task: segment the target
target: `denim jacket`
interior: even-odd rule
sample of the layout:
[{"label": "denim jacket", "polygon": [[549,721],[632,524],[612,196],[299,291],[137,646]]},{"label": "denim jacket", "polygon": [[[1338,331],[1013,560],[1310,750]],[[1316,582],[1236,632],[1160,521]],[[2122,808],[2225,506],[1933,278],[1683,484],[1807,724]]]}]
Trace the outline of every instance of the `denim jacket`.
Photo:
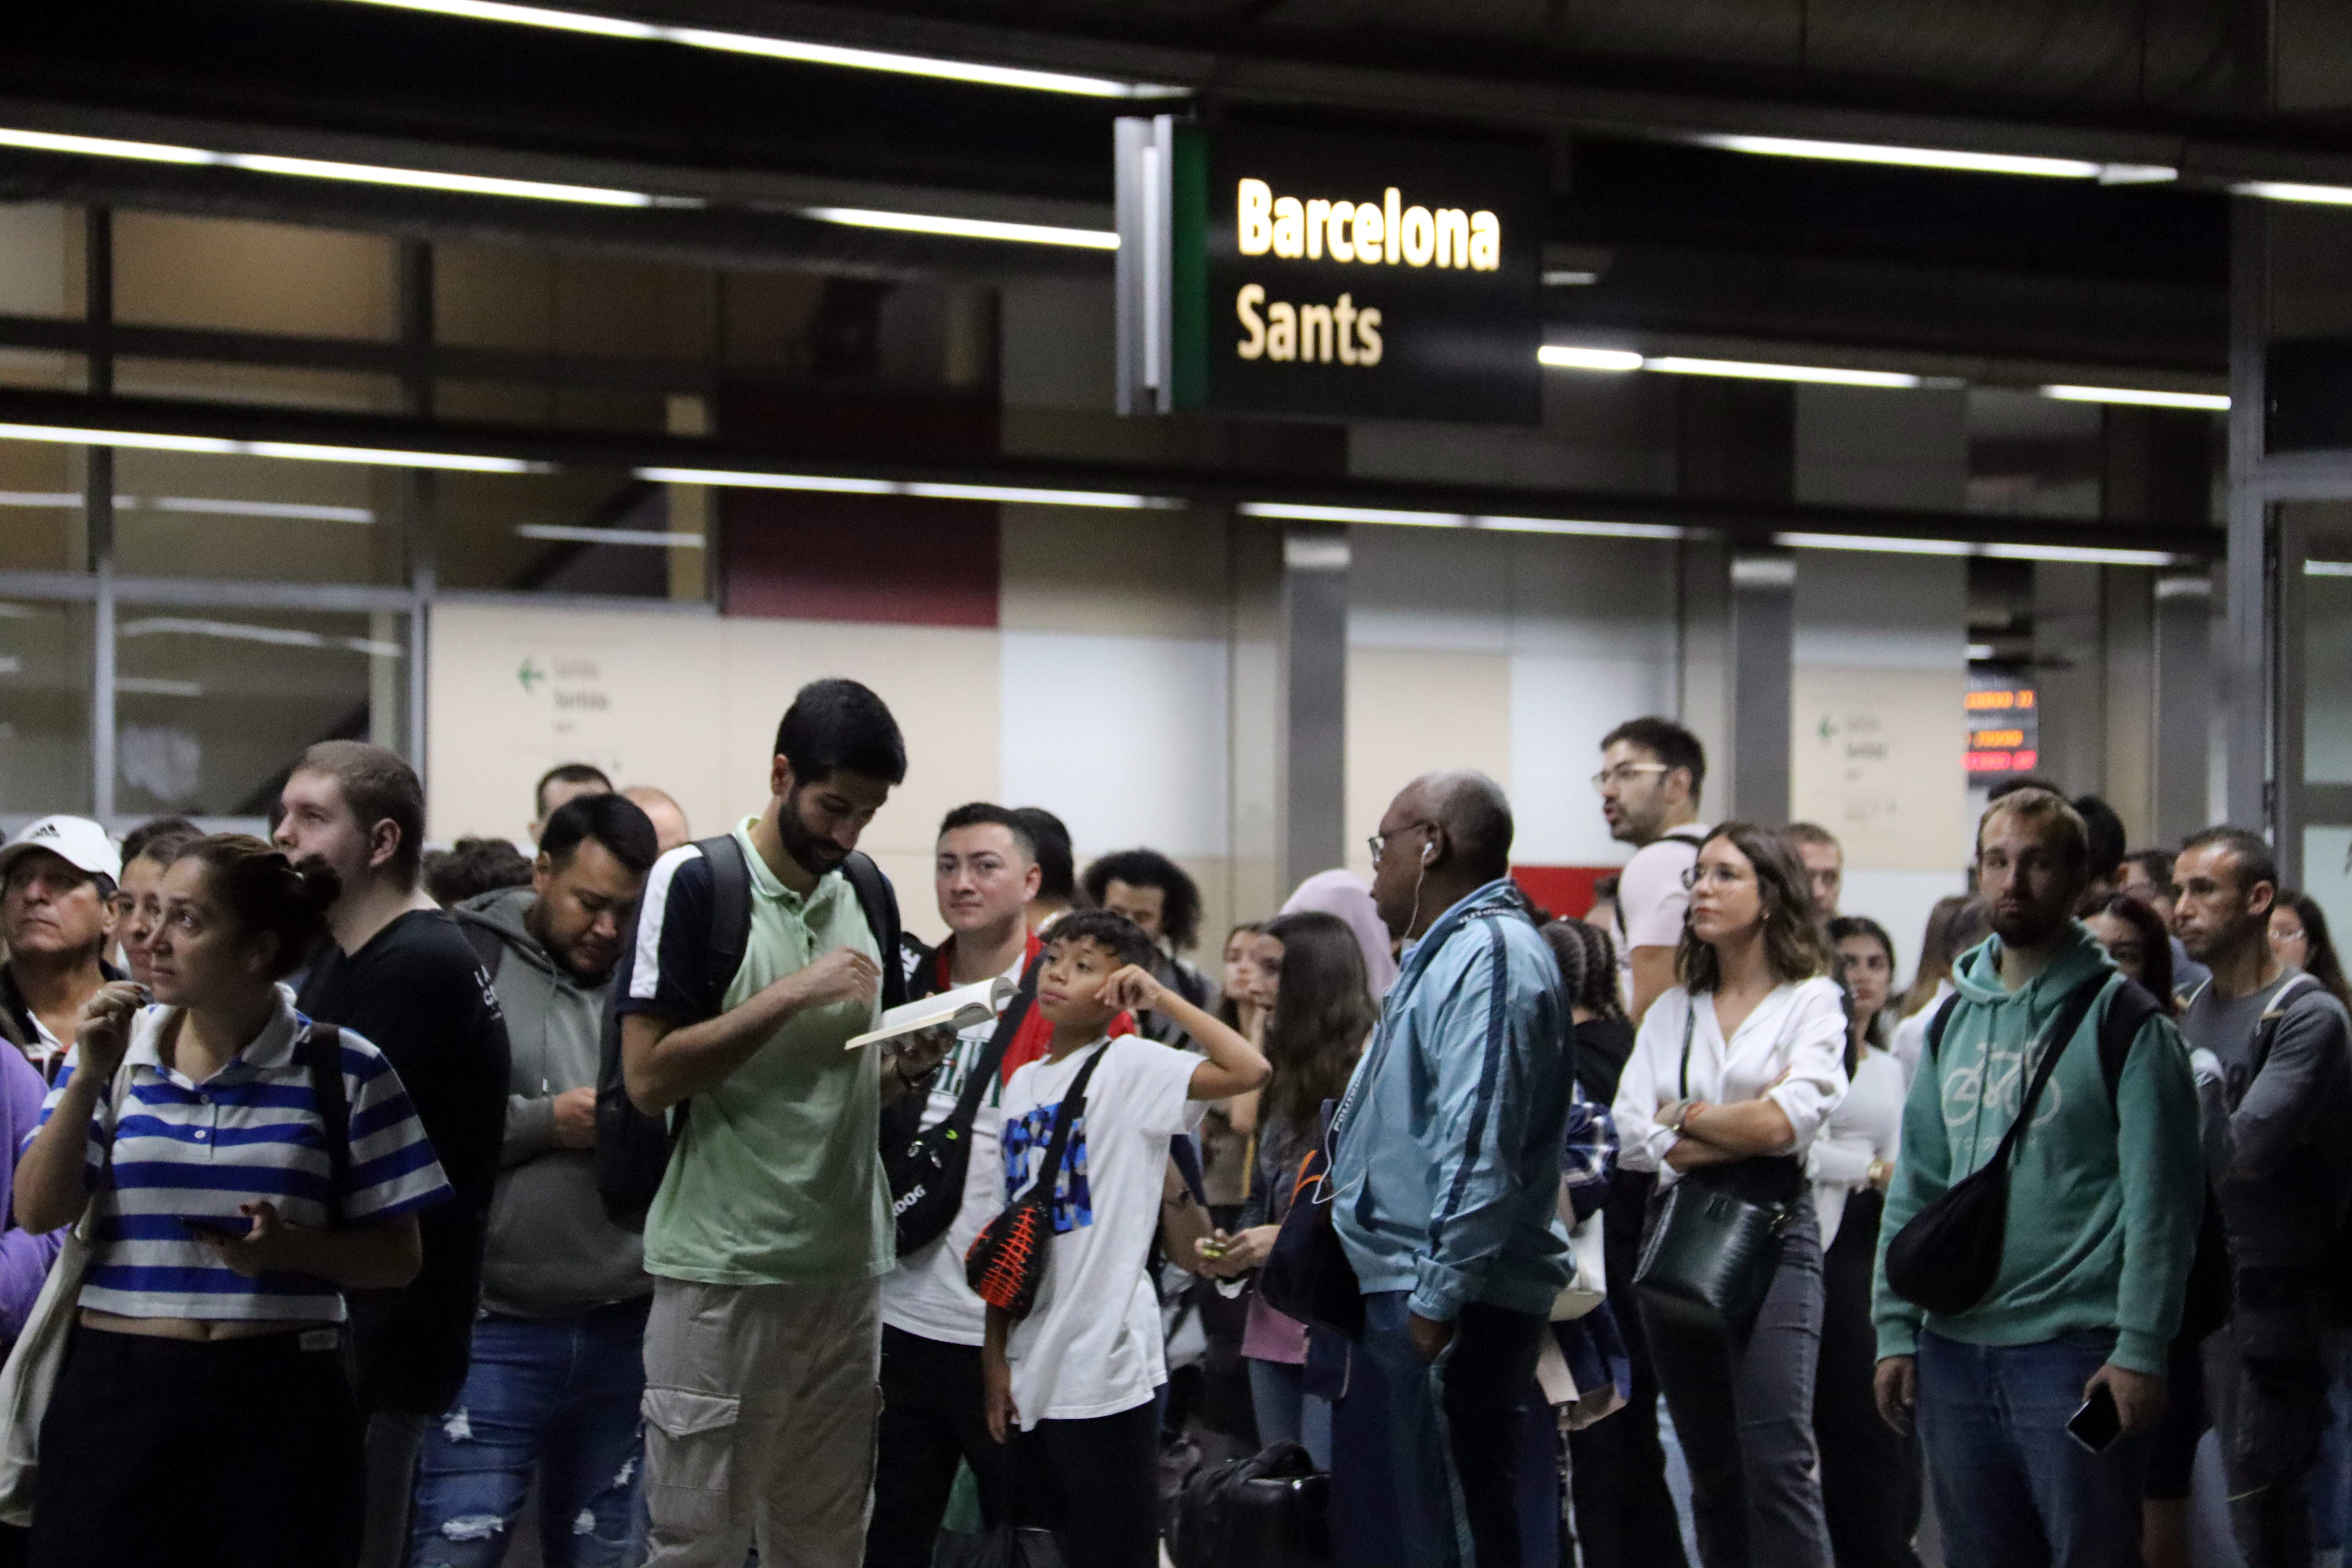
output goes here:
[{"label": "denim jacket", "polygon": [[1569,1238],[1558,1211],[1563,1141],[1571,1096],[1573,1052],[1570,1009],[1556,963],[1517,887],[1507,879],[1487,884],[1445,912],[1407,952],[1375,1038],[1357,1068],[1337,1129],[1335,1225],[1364,1292],[1408,1291],[1413,1314],[1450,1322],[1473,1300],[1542,1315],[1574,1273]]}]

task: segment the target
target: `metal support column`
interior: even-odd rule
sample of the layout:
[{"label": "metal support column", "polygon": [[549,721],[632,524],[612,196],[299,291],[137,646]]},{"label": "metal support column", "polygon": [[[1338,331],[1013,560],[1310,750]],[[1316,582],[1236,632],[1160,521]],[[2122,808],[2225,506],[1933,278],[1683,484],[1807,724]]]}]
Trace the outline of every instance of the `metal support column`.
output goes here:
[{"label": "metal support column", "polygon": [[[85,504],[89,560],[96,588],[91,626],[93,651],[90,700],[91,813],[100,823],[110,823],[115,814],[115,783],[117,773],[115,547],[114,531],[114,447],[95,445],[85,450]],[[88,331],[86,384],[91,397],[110,397],[113,393],[112,228],[110,208],[93,205],[85,211],[85,321]]]},{"label": "metal support column", "polygon": [[2264,358],[2269,333],[2270,215],[2265,202],[2242,196],[2231,201],[2231,395],[2228,454],[2226,658],[2215,685],[2226,716],[2226,802],[2230,823],[2264,832],[2275,827],[2275,800],[2271,768],[2276,694],[2273,678],[2273,556],[2269,503],[2260,483],[2263,455]]},{"label": "metal support column", "polygon": [[[407,469],[400,477],[400,516],[414,604],[408,619],[405,757],[423,777],[426,769],[426,676],[430,606],[437,585],[436,477],[429,470]],[[404,360],[402,384],[404,411],[413,416],[430,416],[434,405],[433,346],[434,321],[433,250],[428,241],[410,240],[401,243],[398,260],[399,322]]]},{"label": "metal support column", "polygon": [[1727,816],[1773,826],[1789,820],[1790,791],[1795,557],[1787,552],[1740,551],[1731,564],[1730,675],[1734,768]]},{"label": "metal support column", "polygon": [[1281,814],[1279,889],[1286,893],[1307,876],[1346,864],[1345,720],[1349,542],[1344,528],[1296,528],[1285,535],[1281,647],[1283,737],[1279,796]]}]

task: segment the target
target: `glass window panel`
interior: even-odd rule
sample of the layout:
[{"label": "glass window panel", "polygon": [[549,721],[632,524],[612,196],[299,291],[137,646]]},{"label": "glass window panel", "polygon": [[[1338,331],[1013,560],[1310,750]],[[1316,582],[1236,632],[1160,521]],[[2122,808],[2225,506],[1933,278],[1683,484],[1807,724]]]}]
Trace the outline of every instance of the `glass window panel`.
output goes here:
[{"label": "glass window panel", "polygon": [[444,378],[435,384],[436,413],[444,417],[506,424],[541,424],[597,430],[661,432],[666,428],[667,396],[661,392],[560,384],[550,382],[495,382]]},{"label": "glass window panel", "polygon": [[548,475],[444,474],[437,484],[438,570],[442,585],[456,588],[702,600],[705,596],[706,510],[700,487],[660,487],[619,475],[574,472]]},{"label": "glass window panel", "polygon": [[87,572],[89,568],[84,504],[85,453],[81,447],[31,441],[0,440],[0,571]]},{"label": "glass window panel", "polygon": [[405,580],[399,523],[404,471],[364,465],[236,456],[147,451],[125,448],[116,458],[116,564],[122,575],[390,584]]},{"label": "glass window panel", "polygon": [[309,744],[326,739],[361,739],[399,750],[405,746],[406,616],[392,613],[315,613],[124,605],[117,613],[116,807],[126,817],[167,811],[222,816],[264,816],[290,764]]},{"label": "glass window panel", "polygon": [[84,812],[90,810],[90,679],[94,662],[91,637],[93,613],[89,605],[0,600],[0,818],[11,827],[36,816],[61,811]]},{"label": "glass window panel", "polygon": [[[2340,538],[2329,547],[2315,547],[2314,558],[2305,563],[2302,585],[2305,783],[2312,784],[2352,784],[2352,684],[2343,678],[2352,668],[2352,549]],[[2321,559],[2321,550],[2340,559]]]},{"label": "glass window panel", "polygon": [[54,319],[79,319],[84,313],[86,289],[83,266],[85,221],[81,207],[34,202],[0,203],[0,314]]},{"label": "glass window panel", "polygon": [[84,355],[27,349],[0,348],[0,384],[48,391],[83,392],[87,386],[87,361]]},{"label": "glass window panel", "polygon": [[114,216],[115,315],[121,322],[349,339],[391,340],[397,332],[395,242],[383,236],[267,223],[121,210]]},{"label": "glass window panel", "polygon": [[[2304,889],[2320,904],[2333,934],[2352,931],[2352,826],[2306,826],[2304,835],[2303,855]],[[2344,937],[2335,936],[2340,950]]]},{"label": "glass window panel", "polygon": [[715,276],[706,268],[598,257],[556,256],[497,247],[445,244],[435,247],[436,341],[454,345],[645,359],[697,360],[711,357],[716,339]]},{"label": "glass window panel", "polygon": [[386,374],[199,361],[124,358],[116,361],[116,389],[121,394],[178,399],[306,407],[352,412],[396,413],[403,408],[399,379]]}]

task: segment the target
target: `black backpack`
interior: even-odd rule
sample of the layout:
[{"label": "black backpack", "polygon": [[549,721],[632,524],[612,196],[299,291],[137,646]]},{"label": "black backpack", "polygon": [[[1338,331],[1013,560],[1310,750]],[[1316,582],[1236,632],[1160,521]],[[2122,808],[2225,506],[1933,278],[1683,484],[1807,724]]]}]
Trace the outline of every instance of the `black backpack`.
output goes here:
[{"label": "black backpack", "polygon": [[[626,1094],[622,1066],[620,998],[626,986],[615,983],[604,1018],[596,1103],[595,1177],[609,1218],[622,1225],[639,1226],[660,1185],[687,1116],[685,1100],[660,1116],[640,1112]],[[740,839],[730,834],[698,841],[693,847],[710,863],[713,884],[710,927],[705,953],[707,984],[711,995],[721,998],[740,967],[748,946],[751,912],[751,871]],[[853,850],[841,868],[856,896],[881,957],[883,1005],[894,1007],[905,1000],[904,967],[898,962],[901,933],[897,902],[888,880],[867,856]],[[633,953],[638,938],[635,917],[624,950]]]},{"label": "black backpack", "polygon": [[[2184,1288],[2182,1317],[2172,1348],[2177,1352],[2196,1346],[2230,1319],[2233,1306],[2232,1267],[2226,1227],[2209,1174],[2205,1186],[2194,1255]],[[2125,1063],[2146,1023],[2164,1011],[2154,996],[2135,983],[2122,978],[2112,989],[2099,1024],[2096,1042],[2102,1077],[2114,1109]],[[1930,1061],[1937,1059],[1945,1028],[1960,998],[1956,993],[1938,1008],[1926,1030],[1925,1053]]]}]

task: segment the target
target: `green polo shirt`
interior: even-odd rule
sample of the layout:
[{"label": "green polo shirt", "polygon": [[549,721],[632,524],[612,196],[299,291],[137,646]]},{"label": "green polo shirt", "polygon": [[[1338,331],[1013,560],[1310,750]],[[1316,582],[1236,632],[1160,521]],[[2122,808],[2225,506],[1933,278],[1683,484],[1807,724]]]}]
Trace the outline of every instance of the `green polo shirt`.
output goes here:
[{"label": "green polo shirt", "polygon": [[[645,1266],[655,1276],[721,1285],[830,1284],[881,1277],[895,1266],[895,1243],[878,1142],[879,1083],[870,1051],[845,1052],[846,1040],[871,1028],[879,1003],[843,1003],[793,1016],[723,1083],[691,1099],[678,1145],[646,1218]],[[824,877],[805,899],[780,883],[751,843],[751,818],[738,827],[751,876],[751,917],[745,959],[722,997],[727,1011],[836,948],[850,947],[879,961],[878,949],[851,886],[838,870]],[[676,851],[656,866],[641,910],[637,968],[656,960],[659,976],[632,1007],[688,1022],[704,1009],[662,1004],[694,991],[709,937],[710,882],[708,862]]]}]

